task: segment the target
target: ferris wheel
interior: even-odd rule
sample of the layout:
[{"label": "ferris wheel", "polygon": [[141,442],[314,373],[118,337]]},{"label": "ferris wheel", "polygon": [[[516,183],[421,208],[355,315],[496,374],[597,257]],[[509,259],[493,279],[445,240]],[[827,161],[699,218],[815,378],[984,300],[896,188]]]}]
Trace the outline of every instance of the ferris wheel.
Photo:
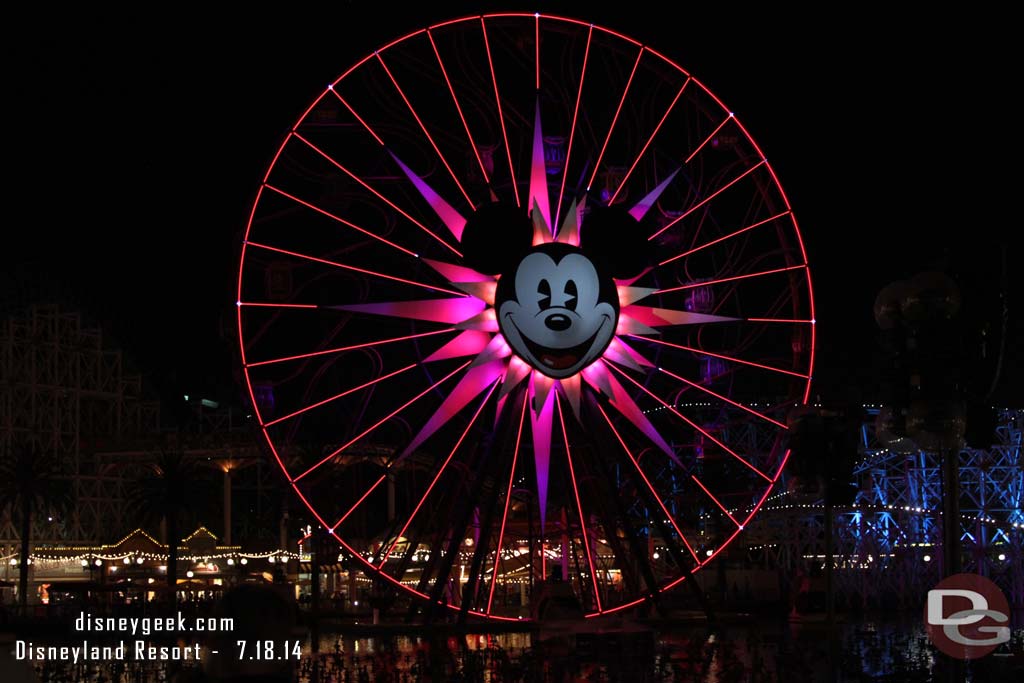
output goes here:
[{"label": "ferris wheel", "polygon": [[529,617],[524,607],[552,579],[568,585],[587,617],[613,613],[659,597],[717,559],[756,513],[783,472],[787,410],[808,400],[813,363],[815,318],[809,269],[796,219],[772,166],[741,122],[702,82],[659,52],[613,30],[543,13],[471,16],[425,28],[386,44],[348,69],[301,113],[268,167],[245,233],[238,276],[237,315],[244,376],[267,445],[291,487],[328,535],[375,581],[423,604],[501,620]]}]

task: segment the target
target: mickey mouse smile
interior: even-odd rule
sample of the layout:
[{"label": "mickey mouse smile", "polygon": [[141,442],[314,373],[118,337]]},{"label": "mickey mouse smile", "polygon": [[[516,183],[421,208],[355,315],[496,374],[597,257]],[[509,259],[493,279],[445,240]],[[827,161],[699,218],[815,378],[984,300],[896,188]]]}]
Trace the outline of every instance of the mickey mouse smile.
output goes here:
[{"label": "mickey mouse smile", "polygon": [[[542,365],[551,371],[563,371],[574,366],[592,350],[597,346],[596,342],[604,329],[604,323],[588,340],[569,348],[550,348],[537,343],[522,334],[521,330],[516,329],[530,358],[539,360]],[[568,316],[561,314],[552,314],[545,319],[546,323],[550,326],[553,321],[568,320]],[[611,322],[611,318],[605,317],[606,322]],[[514,322],[510,319],[509,324],[514,326]]]}]

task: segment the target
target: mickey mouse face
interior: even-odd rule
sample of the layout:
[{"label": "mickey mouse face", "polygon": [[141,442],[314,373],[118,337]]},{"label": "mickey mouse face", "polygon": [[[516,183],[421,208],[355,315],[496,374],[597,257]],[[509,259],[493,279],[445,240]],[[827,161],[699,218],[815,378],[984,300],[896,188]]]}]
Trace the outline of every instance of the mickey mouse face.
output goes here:
[{"label": "mickey mouse face", "polygon": [[515,353],[537,370],[555,379],[570,377],[597,359],[612,340],[618,321],[618,304],[611,276],[602,276],[593,262],[579,249],[565,244],[551,243],[536,247],[522,259],[514,270],[500,280],[495,303],[501,332]]},{"label": "mickey mouse face", "polygon": [[615,278],[632,278],[641,274],[651,260],[649,243],[638,221],[621,207],[594,207],[586,215],[580,228],[581,244],[557,241],[533,245],[534,229],[528,215],[516,206],[496,202],[479,207],[467,221],[462,235],[461,248],[466,263],[479,272],[497,276],[494,306],[502,335],[515,353],[537,371],[557,380],[571,377],[601,356],[613,339],[618,324],[619,304]]}]

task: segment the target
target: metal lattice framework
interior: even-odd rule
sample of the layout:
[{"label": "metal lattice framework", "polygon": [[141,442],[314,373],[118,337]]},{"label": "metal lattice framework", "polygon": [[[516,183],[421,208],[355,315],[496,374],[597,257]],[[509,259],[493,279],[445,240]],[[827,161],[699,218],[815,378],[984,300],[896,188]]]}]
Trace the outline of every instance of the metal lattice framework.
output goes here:
[{"label": "metal lattice framework", "polygon": [[[941,457],[935,452],[916,450],[895,451],[881,446],[875,438],[872,423],[863,427],[862,458],[853,472],[860,488],[853,506],[835,508],[835,558],[837,590],[851,604],[896,606],[916,609],[925,593],[941,579],[942,505]],[[1024,605],[1024,517],[1021,507],[1024,484],[1024,463],[1021,452],[1024,411],[1002,409],[993,445],[986,449],[965,448],[959,452],[961,529],[963,571],[986,575],[1000,585],[1015,608]],[[797,502],[785,492],[777,493],[749,534],[750,549],[763,552],[770,564],[791,570],[801,569],[811,572],[822,567],[825,555],[823,507],[818,500]]]},{"label": "metal lattice framework", "polygon": [[[76,505],[71,519],[37,523],[33,538],[43,541],[59,540],[81,542],[101,540],[101,533],[121,526],[123,492],[121,478],[105,476],[89,454],[102,444],[118,441],[132,434],[159,432],[159,411],[157,403],[143,398],[141,377],[127,371],[121,351],[109,349],[100,330],[83,323],[82,315],[53,306],[36,305],[19,315],[10,316],[0,324],[0,454],[6,457],[19,439],[33,438],[41,449],[58,457],[63,471],[73,478]],[[12,543],[19,535],[6,514],[0,520],[0,543]]]}]

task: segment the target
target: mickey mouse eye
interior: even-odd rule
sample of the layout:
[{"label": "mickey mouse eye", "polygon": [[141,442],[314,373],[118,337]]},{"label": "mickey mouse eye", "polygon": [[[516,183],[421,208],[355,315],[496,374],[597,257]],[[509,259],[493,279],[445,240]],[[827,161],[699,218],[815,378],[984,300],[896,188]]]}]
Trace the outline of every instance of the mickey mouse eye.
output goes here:
[{"label": "mickey mouse eye", "polygon": [[574,280],[570,279],[565,284],[564,292],[566,296],[564,307],[572,311],[576,311],[578,292],[577,286]]},{"label": "mickey mouse eye", "polygon": [[541,298],[538,301],[538,305],[541,311],[551,307],[551,295],[552,295],[550,283],[547,279],[541,279],[538,285],[538,289],[537,291]]}]

